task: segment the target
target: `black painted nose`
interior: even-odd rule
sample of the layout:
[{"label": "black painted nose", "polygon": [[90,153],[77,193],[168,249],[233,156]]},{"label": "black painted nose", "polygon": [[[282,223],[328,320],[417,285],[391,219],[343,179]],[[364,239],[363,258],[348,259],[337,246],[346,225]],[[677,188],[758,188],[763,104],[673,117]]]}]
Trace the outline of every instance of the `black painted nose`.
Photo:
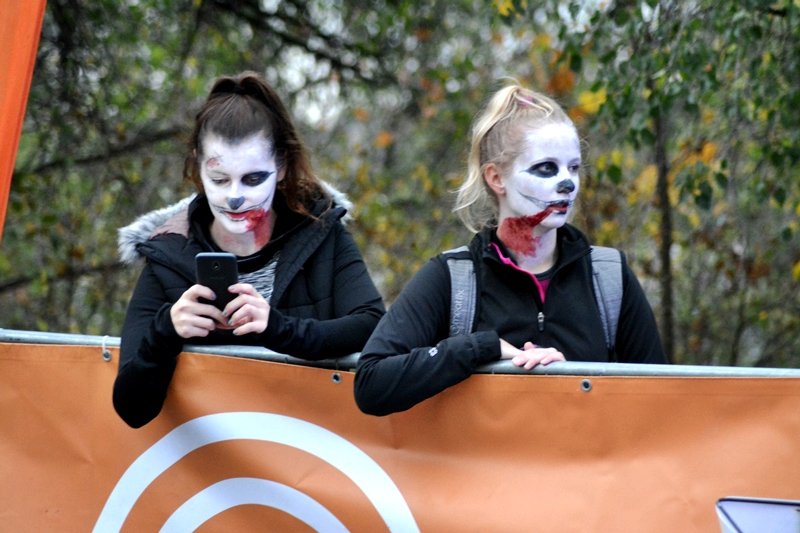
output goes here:
[{"label": "black painted nose", "polygon": [[565,179],[558,183],[556,191],[558,193],[570,193],[575,191],[575,186],[574,182],[570,179]]},{"label": "black painted nose", "polygon": [[227,202],[230,208],[230,209],[235,210],[239,208],[244,202],[245,201],[244,197],[239,197],[235,198],[228,198]]}]

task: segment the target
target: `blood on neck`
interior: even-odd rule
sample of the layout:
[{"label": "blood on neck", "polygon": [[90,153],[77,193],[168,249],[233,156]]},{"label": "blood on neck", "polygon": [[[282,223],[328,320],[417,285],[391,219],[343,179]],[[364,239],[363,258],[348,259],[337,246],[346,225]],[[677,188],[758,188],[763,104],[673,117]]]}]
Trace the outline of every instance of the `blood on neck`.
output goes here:
[{"label": "blood on neck", "polygon": [[555,210],[549,207],[544,210],[533,215],[518,217],[506,218],[499,227],[497,233],[499,238],[506,246],[510,250],[517,254],[528,256],[535,256],[540,241],[540,237],[535,236],[533,232],[535,228],[548,216]]},{"label": "blood on neck", "polygon": [[261,209],[253,209],[247,213],[247,230],[253,231],[256,245],[260,248],[266,245],[270,240],[273,227],[273,214],[272,210],[268,211]]}]

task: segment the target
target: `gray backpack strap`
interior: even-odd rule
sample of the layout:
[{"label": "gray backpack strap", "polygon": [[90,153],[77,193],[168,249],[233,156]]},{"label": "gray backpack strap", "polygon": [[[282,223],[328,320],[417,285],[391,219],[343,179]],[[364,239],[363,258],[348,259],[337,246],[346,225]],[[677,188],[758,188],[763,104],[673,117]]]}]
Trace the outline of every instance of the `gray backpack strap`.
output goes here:
[{"label": "gray backpack strap", "polygon": [[444,252],[450,273],[451,287],[450,337],[471,333],[475,315],[477,294],[474,264],[468,246],[463,246],[458,248]]},{"label": "gray backpack strap", "polygon": [[595,296],[604,328],[606,343],[609,353],[613,353],[623,293],[621,258],[620,252],[613,248],[594,246],[591,249],[591,256]]}]

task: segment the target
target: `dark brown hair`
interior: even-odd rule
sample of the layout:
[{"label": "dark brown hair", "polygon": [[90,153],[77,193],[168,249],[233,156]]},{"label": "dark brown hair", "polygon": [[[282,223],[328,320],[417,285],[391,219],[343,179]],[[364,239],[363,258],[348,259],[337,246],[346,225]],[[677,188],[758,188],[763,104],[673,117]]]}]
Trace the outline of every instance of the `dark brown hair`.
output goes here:
[{"label": "dark brown hair", "polygon": [[328,198],[318,178],[314,175],[304,146],[286,108],[273,88],[256,73],[248,71],[235,76],[222,77],[216,80],[203,106],[196,116],[195,126],[188,143],[188,150],[183,171],[184,179],[194,184],[198,191],[203,192],[198,163],[202,154],[201,140],[205,135],[213,133],[228,141],[238,141],[255,134],[263,132],[267,139],[271,141],[278,168],[284,170],[285,176],[278,184],[278,190],[282,192],[288,207],[293,211],[310,216],[309,210],[318,198]]}]

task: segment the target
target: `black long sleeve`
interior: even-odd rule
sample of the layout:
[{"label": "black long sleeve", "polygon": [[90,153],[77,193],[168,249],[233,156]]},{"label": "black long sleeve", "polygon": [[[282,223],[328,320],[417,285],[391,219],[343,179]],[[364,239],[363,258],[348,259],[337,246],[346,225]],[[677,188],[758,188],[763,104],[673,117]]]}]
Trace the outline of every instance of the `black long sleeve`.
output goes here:
[{"label": "black long sleeve", "polygon": [[617,332],[615,349],[619,362],[655,364],[664,364],[668,363],[661,341],[653,311],[637,278],[623,259],[623,298]]},{"label": "black long sleeve", "polygon": [[161,410],[176,364],[176,357],[182,350],[184,340],[175,331],[169,313],[171,306],[163,288],[155,275],[151,266],[147,264],[141,273],[128,307],[121,342],[119,369],[113,391],[113,404],[120,417],[133,428],[141,427],[155,417]]},{"label": "black long sleeve", "polygon": [[493,331],[483,331],[449,338],[450,283],[446,265],[437,258],[428,262],[408,284],[380,322],[364,348],[358,363],[355,381],[355,398],[360,409],[367,414],[382,415],[405,410],[420,402],[469,377],[479,366],[498,359],[500,354],[499,336]]},{"label": "black long sleeve", "polygon": [[336,234],[335,247],[333,252],[332,279],[333,318],[325,320],[297,317],[277,309],[271,309],[267,329],[255,341],[247,340],[279,352],[310,360],[339,357],[361,351],[384,312],[382,298],[374,285],[359,251],[349,232],[340,227],[334,230]]}]

